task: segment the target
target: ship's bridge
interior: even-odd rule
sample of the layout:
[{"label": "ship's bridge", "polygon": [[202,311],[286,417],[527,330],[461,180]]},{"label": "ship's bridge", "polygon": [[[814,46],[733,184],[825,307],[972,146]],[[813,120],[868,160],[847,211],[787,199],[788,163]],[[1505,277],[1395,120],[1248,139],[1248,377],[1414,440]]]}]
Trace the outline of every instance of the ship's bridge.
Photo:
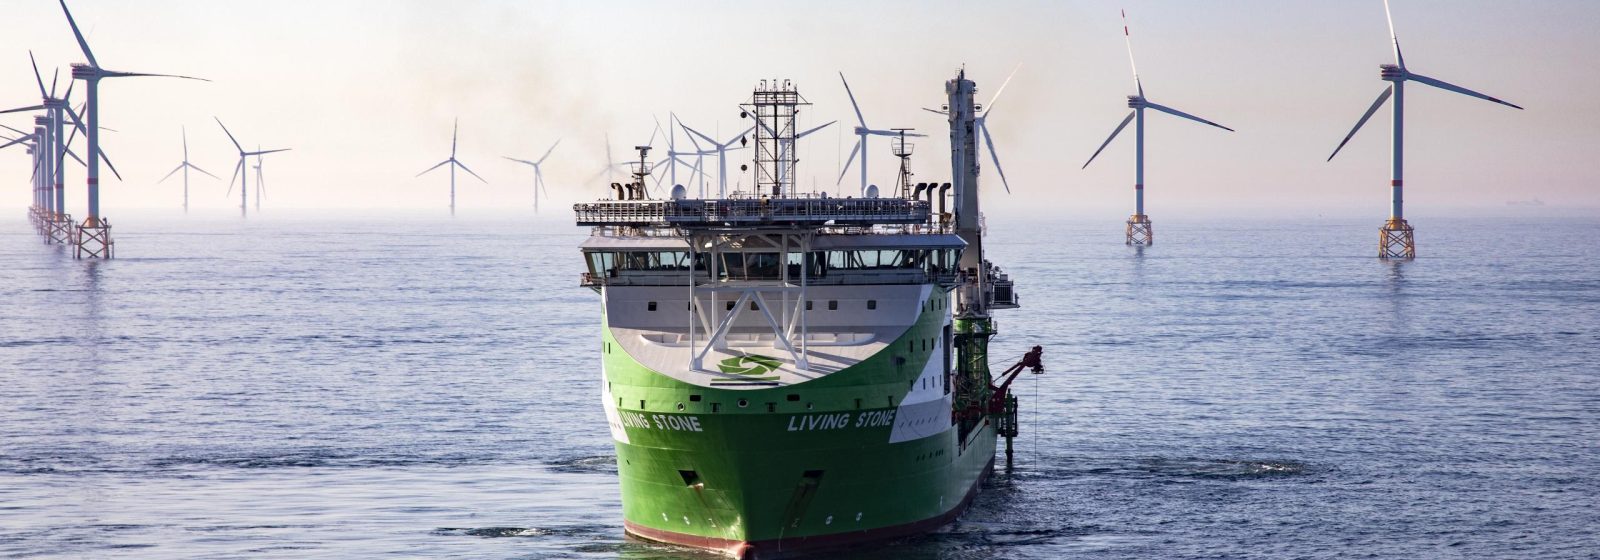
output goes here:
[{"label": "ship's bridge", "polygon": [[[960,281],[958,262],[965,243],[959,236],[931,226],[839,226],[836,218],[822,221],[820,208],[794,205],[790,219],[833,223],[825,227],[663,227],[657,222],[664,214],[642,219],[651,226],[600,226],[581,246],[588,268],[583,284],[602,291],[608,329],[623,351],[649,369],[697,385],[752,388],[798,383],[849,367],[882,351],[901,336],[925,313],[946,310],[949,289]],[[729,360],[746,360],[753,356],[770,361],[771,372],[755,377],[727,371]],[[914,210],[907,200],[846,199],[852,212],[871,209],[865,202],[897,202],[878,209]]]}]

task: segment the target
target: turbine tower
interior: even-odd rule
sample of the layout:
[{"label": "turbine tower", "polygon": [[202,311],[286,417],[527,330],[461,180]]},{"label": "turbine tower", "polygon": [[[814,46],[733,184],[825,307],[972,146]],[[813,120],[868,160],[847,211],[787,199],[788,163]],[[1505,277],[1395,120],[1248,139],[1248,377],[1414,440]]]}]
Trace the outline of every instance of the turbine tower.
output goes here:
[{"label": "turbine tower", "polygon": [[[860,173],[861,177],[860,194],[865,197],[868,184],[868,158],[867,143],[869,135],[899,137],[900,133],[894,130],[884,129],[873,129],[868,126],[844,75],[840,72],[841,81],[844,85],[859,123],[854,129],[854,133],[858,136],[858,140],[844,166],[839,177],[836,181],[836,185],[842,183],[843,176],[853,162],[858,152],[861,157]],[[925,137],[921,134],[907,134],[908,137]]]},{"label": "turbine tower", "polygon": [[188,213],[189,203],[189,170],[192,169],[218,180],[220,180],[220,178],[192,164],[188,160],[188,154],[186,132],[186,127],[182,129],[183,149],[183,158],[181,163],[159,181],[158,184],[162,183],[176,173],[182,170],[184,187],[183,194],[183,208],[185,213]]},{"label": "turbine tower", "polygon": [[254,165],[257,181],[257,185],[255,199],[255,208],[259,214],[261,206],[261,201],[264,196],[264,191],[266,190],[264,178],[264,156],[258,144],[258,149],[256,157],[256,164]]},{"label": "turbine tower", "polygon": [[559,138],[539,159],[530,161],[506,156],[502,156],[506,159],[515,162],[529,165],[533,167],[535,180],[534,189],[534,209],[538,214],[540,203],[540,192],[544,191],[544,196],[549,197],[542,175],[542,164],[551,154],[555,148],[559,145],[561,140]]},{"label": "turbine tower", "polygon": [[111,226],[99,213],[99,163],[104,157],[99,144],[99,80],[106,78],[152,76],[208,81],[204,79],[175,75],[113,71],[101,67],[93,55],[64,0],[59,1],[81,51],[87,60],[87,64],[77,63],[72,64],[72,77],[86,82],[86,100],[87,126],[83,125],[88,142],[86,167],[87,199],[87,217],[83,223],[77,227],[75,258],[111,258],[113,254],[113,242],[109,231]]},{"label": "turbine tower", "polygon": [[1404,83],[1411,81],[1489,101],[1521,110],[1520,106],[1474,91],[1409,71],[1405,65],[1394,27],[1388,1],[1384,0],[1384,6],[1396,63],[1380,65],[1380,78],[1391,83],[1378,97],[1329,157],[1329,162],[1391,96],[1394,100],[1392,112],[1392,141],[1391,216],[1380,229],[1379,259],[1411,259],[1415,257],[1413,229],[1403,218],[1403,137]]},{"label": "turbine tower", "polygon": [[1153,228],[1148,216],[1144,213],[1144,163],[1145,109],[1152,109],[1175,116],[1223,129],[1232,132],[1231,128],[1148,100],[1145,96],[1134,59],[1125,11],[1123,11],[1124,33],[1137,93],[1127,97],[1128,106],[1133,110],[1115,129],[1082,167],[1087,167],[1131,121],[1135,122],[1135,212],[1126,223],[1126,244],[1144,246],[1153,245]]},{"label": "turbine tower", "polygon": [[[239,179],[241,194],[240,205],[241,217],[247,217],[248,209],[248,183],[249,169],[247,163],[249,156],[259,156],[269,153],[287,151],[292,148],[262,150],[250,151],[244,150],[238,141],[218,118],[214,118],[238,151],[239,159],[230,178],[229,187],[225,197],[231,194],[234,179]],[[259,194],[257,209],[259,210]]]},{"label": "turbine tower", "polygon": [[486,184],[487,181],[456,159],[457,147],[457,137],[459,121],[458,118],[453,126],[451,155],[447,159],[419,173],[416,177],[419,177],[435,169],[448,164],[450,168],[450,210],[452,217],[455,213],[455,180],[456,176],[455,169],[458,167]]}]

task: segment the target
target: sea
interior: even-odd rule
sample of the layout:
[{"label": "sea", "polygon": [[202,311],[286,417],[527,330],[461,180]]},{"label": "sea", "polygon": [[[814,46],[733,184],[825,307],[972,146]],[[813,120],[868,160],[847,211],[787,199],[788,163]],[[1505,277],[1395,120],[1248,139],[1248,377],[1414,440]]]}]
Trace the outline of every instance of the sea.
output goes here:
[{"label": "sea", "polygon": [[[539,216],[384,215],[130,216],[115,221],[117,259],[75,262],[69,250],[42,244],[20,212],[0,223],[0,558],[459,558],[700,559],[708,554],[633,540],[624,536],[613,449],[598,396],[599,299],[579,285],[581,228],[549,209]],[[999,312],[991,363],[1003,368],[1034,344],[1045,347],[1046,373],[1020,378],[1021,428],[1012,465],[1001,462],[966,515],[931,534],[819,556],[829,558],[1030,559],[1091,558],[1600,558],[1600,218],[1416,218],[1419,259],[1406,263],[1375,259],[1379,219],[1158,219],[1154,247],[1125,247],[1120,215],[1101,219],[989,220],[988,255],[1016,280],[1022,308]]]}]

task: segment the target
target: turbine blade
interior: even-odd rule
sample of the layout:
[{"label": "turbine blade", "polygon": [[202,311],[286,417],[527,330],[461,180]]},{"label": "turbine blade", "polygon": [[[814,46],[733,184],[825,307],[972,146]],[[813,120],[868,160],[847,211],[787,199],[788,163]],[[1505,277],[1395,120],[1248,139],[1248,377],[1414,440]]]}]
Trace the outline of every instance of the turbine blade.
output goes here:
[{"label": "turbine blade", "polygon": [[858,141],[852,150],[849,157],[846,161],[844,166],[841,169],[840,177],[836,180],[836,186],[841,185],[843,177],[850,167],[859,151],[861,152],[863,140],[858,138]]},{"label": "turbine blade", "polygon": [[102,70],[101,75],[107,78],[130,77],[167,77],[209,82],[212,81],[208,79],[182,75],[163,74],[155,73],[129,72]]},{"label": "turbine blade", "polygon": [[37,105],[33,106],[30,106],[12,109],[0,110],[0,114],[14,113],[21,112],[40,110],[46,108],[42,105]]},{"label": "turbine blade", "polygon": [[1386,17],[1388,23],[1391,39],[1393,46],[1397,65],[1403,70],[1405,66],[1400,46],[1397,37],[1388,0],[1384,0],[1384,5]]},{"label": "turbine blade", "polygon": [[1125,10],[1121,11],[1124,27],[1125,40],[1130,60],[1130,66],[1132,70],[1138,94],[1141,98],[1144,95],[1142,84],[1137,71],[1136,64],[1131,43],[1131,36]]},{"label": "turbine blade", "polygon": [[[684,129],[692,134],[701,138],[713,145],[720,145],[715,140],[686,125],[681,125]],[[698,150],[700,145],[696,144]]]},{"label": "turbine blade", "polygon": [[1086,168],[1114,139],[1136,116],[1137,111],[1131,111],[1128,115],[1114,130],[1111,134],[1085,163],[1080,169]]},{"label": "turbine blade", "polygon": [[861,127],[866,128],[867,126],[861,111],[853,95],[853,92],[849,86],[847,81],[841,71],[839,74],[842,82],[843,83]]},{"label": "turbine blade", "polygon": [[419,177],[429,172],[452,162],[448,159],[427,169],[422,172],[418,173],[415,177]]},{"label": "turbine blade", "polygon": [[67,18],[76,39],[84,55],[91,66],[98,68],[99,66],[76,23],[66,4],[65,0],[60,0],[60,3]]},{"label": "turbine blade", "polygon": [[220,177],[212,174],[192,164],[185,164],[192,169],[215,179],[220,180]]},{"label": "turbine blade", "polygon": [[719,143],[719,147],[724,147],[732,145],[734,141],[744,137],[754,131],[755,126],[751,126],[744,131],[735,136],[730,138],[727,142],[720,144]]},{"label": "turbine blade", "polygon": [[[896,137],[898,137],[902,135],[901,131],[891,130],[870,130],[866,132],[870,135]],[[926,137],[926,134],[914,133],[908,131],[904,133],[904,136],[909,137]]]},{"label": "turbine blade", "polygon": [[946,111],[931,109],[933,108],[927,108],[923,108],[923,110],[933,113],[941,115],[948,116],[948,114]]},{"label": "turbine blade", "polygon": [[232,188],[239,175],[241,170],[244,166],[245,158],[241,157],[238,164],[235,166],[233,175],[230,179],[227,192],[224,194],[226,199],[231,193]]},{"label": "turbine blade", "polygon": [[288,151],[292,150],[292,148],[287,148],[283,149],[277,149],[261,151],[251,152],[246,153],[245,155],[253,155],[258,156],[266,154]]},{"label": "turbine blade", "polygon": [[989,102],[984,105],[984,110],[981,116],[986,116],[993,107],[995,102],[1014,76],[1020,69],[1021,64],[1019,63],[1014,69],[1013,71],[996,91],[989,101]]},{"label": "turbine blade", "polygon": [[1166,106],[1147,101],[1147,107],[1172,115],[1231,131],[1235,130],[1222,125]]},{"label": "turbine blade", "polygon": [[542,164],[551,154],[561,142],[561,139],[558,139],[537,161]]},{"label": "turbine blade", "polygon": [[1393,93],[1393,86],[1391,85],[1383,91],[1346,136],[1339,144],[1326,161],[1331,161],[1348,142],[1354,135],[1375,113]]},{"label": "turbine blade", "polygon": [[1494,97],[1477,92],[1433,78],[1408,72],[1407,79],[1442,89],[1493,102],[1521,110],[1523,108],[1519,106]]},{"label": "turbine blade", "polygon": [[486,184],[488,182],[469,168],[462,163],[458,161],[453,160],[455,165],[466,171],[473,176],[478,179],[482,182]]},{"label": "turbine blade", "polygon": [[185,164],[180,164],[165,176],[159,180],[158,180],[157,184],[160,184],[185,167]]},{"label": "turbine blade", "polygon": [[1008,183],[1000,163],[986,124],[979,126],[989,152],[995,165],[996,170],[1000,176],[1003,185],[1007,193],[1010,193]]},{"label": "turbine blade", "polygon": [[98,155],[101,161],[105,163],[108,168],[112,171],[113,175],[117,178],[119,182],[123,180],[115,166],[106,154],[105,150],[102,148],[98,150]]},{"label": "turbine blade", "polygon": [[79,156],[69,148],[64,151],[67,155],[82,165],[87,167],[87,163]]},{"label": "turbine blade", "polygon": [[538,165],[532,161],[514,158],[507,156],[501,156],[505,159],[516,162],[526,164],[532,166]]},{"label": "turbine blade", "polygon": [[[47,98],[51,97],[51,94],[45,90],[45,87],[42,81],[42,77],[38,69],[37,63],[32,50],[30,48],[29,53],[30,61],[32,64],[33,71],[42,97]],[[52,84],[51,93],[54,89],[54,84]]]},{"label": "turbine blade", "polygon": [[458,117],[454,120],[452,136],[452,147],[451,156],[452,160],[456,156],[457,150],[457,144],[459,123],[459,119]]},{"label": "turbine blade", "polygon": [[242,153],[245,151],[242,147],[237,141],[231,134],[231,133],[220,120],[220,119],[214,116],[214,119],[225,132],[225,133],[236,147],[238,151]]},{"label": "turbine blade", "polygon": [[796,135],[796,139],[801,138],[810,134],[821,130],[838,122],[836,120],[807,130]]}]

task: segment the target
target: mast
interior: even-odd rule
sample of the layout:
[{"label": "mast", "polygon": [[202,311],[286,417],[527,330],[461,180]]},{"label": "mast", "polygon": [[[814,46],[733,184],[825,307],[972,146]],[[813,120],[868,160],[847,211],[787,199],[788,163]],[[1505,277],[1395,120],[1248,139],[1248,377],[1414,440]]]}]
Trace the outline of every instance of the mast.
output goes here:
[{"label": "mast", "polygon": [[797,139],[796,117],[802,106],[810,105],[798,92],[791,80],[763,79],[758,84],[749,101],[743,105],[742,118],[752,118],[755,122],[756,145],[754,155],[756,193],[776,198],[791,196],[796,192],[794,183]]}]

